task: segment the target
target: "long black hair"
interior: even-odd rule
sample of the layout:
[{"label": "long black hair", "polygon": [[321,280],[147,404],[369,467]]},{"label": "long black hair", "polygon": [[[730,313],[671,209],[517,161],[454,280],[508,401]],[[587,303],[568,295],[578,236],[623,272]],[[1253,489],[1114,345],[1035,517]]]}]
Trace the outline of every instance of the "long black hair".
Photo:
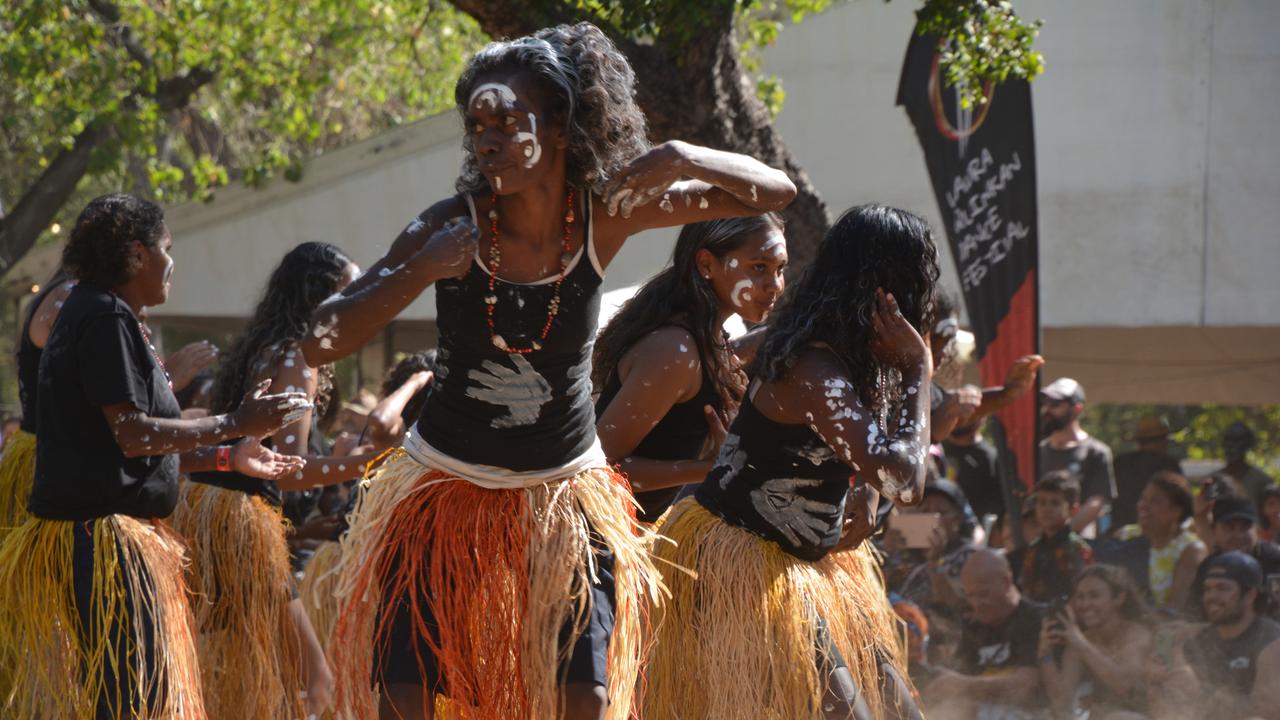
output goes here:
[{"label": "long black hair", "polygon": [[[489,44],[473,57],[455,85],[455,99],[459,112],[465,117],[472,93],[480,77],[501,70],[523,70],[530,75],[544,94],[549,114],[566,129],[569,144],[566,161],[566,176],[568,184],[589,186],[598,192],[618,168],[648,150],[646,118],[635,102],[636,86],[634,73],[626,58],[600,29],[588,22],[542,29],[529,36]],[[489,192],[488,180],[479,172],[468,133],[463,141],[464,161],[456,186],[460,193]]]},{"label": "long black hair", "polygon": [[[295,344],[304,337],[310,327],[312,315],[319,305],[336,292],[350,259],[336,246],[318,242],[307,242],[299,245],[287,253],[273,272],[246,330],[223,359],[215,381],[212,404],[213,413],[222,413],[234,410],[254,383],[262,378],[290,351],[296,351]],[[319,371],[319,387],[316,398],[317,416],[322,416],[332,387],[332,365],[327,365]],[[305,362],[299,351],[297,362]]]},{"label": "long black hair", "polygon": [[716,295],[709,281],[700,276],[696,261],[697,251],[705,249],[719,259],[740,248],[752,233],[772,228],[780,232],[786,229],[782,217],[775,212],[762,215],[714,220],[685,225],[680,232],[673,254],[672,264],[646,282],[634,296],[623,305],[596,339],[593,362],[593,377],[596,387],[602,388],[610,372],[616,368],[622,357],[634,344],[651,332],[666,325],[679,325],[693,336],[702,363],[724,401],[738,401],[742,391],[739,369],[731,357],[718,320]]},{"label": "long black hair", "polygon": [[904,317],[923,335],[932,316],[932,304],[939,271],[937,251],[929,224],[912,212],[881,205],[863,205],[844,212],[821,242],[815,257],[797,283],[788,288],[779,310],[775,311],[749,374],[765,381],[777,380],[805,347],[818,342],[826,343],[843,362],[863,405],[883,419],[884,413],[901,399],[897,372],[877,361],[871,352],[872,336],[871,317],[878,287],[893,295]]}]

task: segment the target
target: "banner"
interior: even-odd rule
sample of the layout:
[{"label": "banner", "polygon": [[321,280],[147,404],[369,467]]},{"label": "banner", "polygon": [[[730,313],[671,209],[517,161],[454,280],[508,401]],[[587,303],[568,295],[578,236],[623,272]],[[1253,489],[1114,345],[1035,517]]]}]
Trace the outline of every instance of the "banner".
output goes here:
[{"label": "banner", "polygon": [[[897,103],[905,108],[921,144],[961,284],[961,291],[974,334],[983,386],[1001,385],[1010,366],[1018,357],[1039,352],[1037,264],[1038,221],[1032,104],[1029,83],[1019,80],[982,88],[986,102],[964,110],[958,103],[956,88],[945,88],[939,69],[938,40],[913,33],[903,67]],[[1031,392],[995,416],[1004,428],[991,436],[1006,438],[1016,474],[1023,487],[1037,481],[1037,392]]]}]

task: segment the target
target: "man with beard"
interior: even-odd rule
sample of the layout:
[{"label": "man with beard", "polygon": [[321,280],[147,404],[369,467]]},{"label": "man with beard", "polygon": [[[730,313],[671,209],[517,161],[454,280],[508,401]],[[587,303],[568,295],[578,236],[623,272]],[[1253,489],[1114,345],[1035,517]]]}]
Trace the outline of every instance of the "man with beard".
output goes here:
[{"label": "man with beard", "polygon": [[1071,529],[1085,537],[1095,537],[1097,532],[1095,525],[1102,517],[1117,494],[1110,448],[1081,429],[1080,418],[1084,411],[1085,395],[1083,387],[1072,378],[1060,378],[1041,390],[1041,431],[1044,438],[1039,445],[1039,472],[1043,475],[1059,470],[1066,470],[1072,474],[1080,485],[1082,501],[1071,521]]},{"label": "man with beard", "polygon": [[1280,684],[1273,682],[1280,670],[1280,624],[1259,615],[1256,608],[1262,585],[1262,571],[1255,559],[1244,553],[1233,550],[1208,560],[1202,602],[1208,625],[1183,645],[1170,671],[1157,666],[1148,670],[1151,698],[1164,698],[1153,706],[1154,716],[1234,719],[1260,717],[1269,720],[1280,718]]},{"label": "man with beard", "polygon": [[1262,490],[1276,483],[1274,479],[1257,467],[1250,464],[1247,460],[1247,454],[1256,445],[1256,436],[1252,430],[1242,422],[1237,421],[1228,427],[1223,433],[1222,447],[1227,463],[1219,472],[1228,475],[1239,484],[1248,499],[1257,507],[1262,507]]},{"label": "man with beard", "polygon": [[1273,543],[1260,540],[1258,532],[1258,517],[1255,507],[1246,497],[1225,496],[1217,499],[1213,504],[1211,533],[1209,538],[1211,554],[1200,564],[1189,595],[1188,612],[1199,620],[1205,617],[1200,601],[1208,572],[1213,562],[1219,555],[1233,551],[1247,554],[1257,560],[1263,574],[1263,588],[1259,611],[1273,620],[1280,616],[1280,598],[1273,597],[1269,591],[1272,585],[1280,585],[1280,547]]}]

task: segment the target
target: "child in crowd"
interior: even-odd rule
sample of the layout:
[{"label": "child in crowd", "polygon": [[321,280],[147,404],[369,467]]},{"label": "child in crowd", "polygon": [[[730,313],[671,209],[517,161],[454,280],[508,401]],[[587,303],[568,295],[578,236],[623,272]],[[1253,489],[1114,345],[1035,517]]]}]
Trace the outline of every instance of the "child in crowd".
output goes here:
[{"label": "child in crowd", "polygon": [[1069,521],[1079,507],[1080,486],[1068,471],[1055,471],[1045,475],[1036,485],[1033,491],[1036,523],[1039,527],[1039,536],[1026,547],[1011,554],[1011,563],[1020,587],[1026,596],[1035,601],[1045,603],[1057,601],[1069,595],[1071,581],[1080,570],[1093,562],[1093,551],[1085,540],[1070,528]]}]

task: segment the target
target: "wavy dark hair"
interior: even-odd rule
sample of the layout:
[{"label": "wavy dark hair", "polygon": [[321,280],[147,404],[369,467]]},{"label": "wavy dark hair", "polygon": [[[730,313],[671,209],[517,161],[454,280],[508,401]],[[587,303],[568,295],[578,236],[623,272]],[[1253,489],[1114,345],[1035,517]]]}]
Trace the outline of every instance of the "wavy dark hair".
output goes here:
[{"label": "wavy dark hair", "polygon": [[111,193],[91,200],[79,215],[62,252],[62,266],[71,277],[101,288],[107,289],[126,283],[137,268],[137,263],[132,254],[132,243],[136,241],[147,247],[154,247],[164,235],[165,229],[163,210],[156,203],[125,193]]},{"label": "wavy dark hair", "polygon": [[[543,29],[531,35],[512,40],[491,43],[473,57],[455,85],[455,103],[464,117],[473,91],[481,77],[500,71],[517,70],[529,73],[545,97],[549,114],[566,129],[569,142],[565,174],[570,185],[587,186],[598,192],[618,168],[648,150],[646,118],[635,102],[636,86],[634,73],[626,58],[600,29],[587,22]],[[464,161],[456,186],[459,193],[491,192],[488,182],[479,171],[469,134],[463,134]]]},{"label": "wavy dark hair", "polygon": [[779,379],[798,355],[812,343],[825,342],[842,361],[863,405],[884,420],[886,411],[900,400],[900,374],[876,360],[872,353],[872,316],[877,287],[893,294],[904,317],[923,335],[927,330],[926,324],[932,317],[932,304],[939,273],[937,249],[928,222],[911,212],[882,205],[862,205],[846,211],[830,229],[799,281],[789,287],[779,309],[775,311],[749,374],[768,382]]},{"label": "wavy dark hair", "polygon": [[1129,572],[1120,567],[1103,563],[1097,563],[1086,567],[1077,573],[1071,584],[1073,594],[1082,580],[1092,577],[1100,580],[1108,586],[1113,596],[1124,594],[1125,600],[1120,609],[1121,618],[1132,621],[1145,621],[1147,609],[1140,592]]},{"label": "wavy dark hair", "polygon": [[[431,349],[413,353],[405,356],[389,371],[381,387],[381,397],[385,398],[403,385],[417,372],[434,371],[437,363],[437,350]],[[420,414],[430,390],[430,385],[418,391],[405,405],[401,412],[401,417],[407,426],[412,426]]]},{"label": "wavy dark hair", "polygon": [[730,354],[717,318],[717,298],[710,282],[700,275],[696,262],[697,251],[704,249],[721,258],[742,246],[750,234],[772,228],[784,232],[785,224],[780,214],[768,213],[762,215],[714,220],[684,225],[674,248],[671,265],[647,281],[634,296],[620,308],[596,339],[593,362],[593,381],[601,389],[626,352],[650,332],[667,325],[678,325],[693,335],[703,366],[715,384],[717,392],[725,402],[735,402],[740,399],[743,384],[739,377],[740,371]]},{"label": "wavy dark hair", "polygon": [[[352,261],[336,246],[318,242],[306,242],[297,246],[287,253],[272,273],[245,332],[235,343],[220,364],[214,385],[212,411],[216,413],[230,412],[237,407],[254,382],[276,365],[287,351],[309,331],[313,313],[322,302],[336,292],[345,269]],[[319,369],[319,386],[316,399],[316,417],[323,416],[332,390],[333,365],[327,365]]]},{"label": "wavy dark hair", "polygon": [[1176,472],[1166,470],[1155,473],[1147,480],[1147,484],[1156,487],[1165,497],[1168,501],[1179,509],[1179,521],[1185,521],[1194,514],[1194,503],[1190,485],[1184,476]]}]

